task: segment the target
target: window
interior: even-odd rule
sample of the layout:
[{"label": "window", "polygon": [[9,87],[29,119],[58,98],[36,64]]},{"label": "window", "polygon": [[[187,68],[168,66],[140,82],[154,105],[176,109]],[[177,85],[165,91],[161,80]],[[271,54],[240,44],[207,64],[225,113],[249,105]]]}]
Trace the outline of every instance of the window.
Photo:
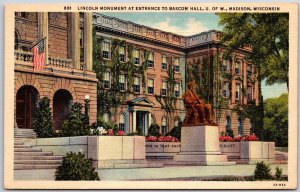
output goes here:
[{"label": "window", "polygon": [[166,96],[167,94],[167,81],[163,81],[162,84],[161,94],[162,96]]},{"label": "window", "polygon": [[124,91],[125,89],[125,75],[121,74],[120,76],[119,74],[119,87],[118,85],[119,90]]},{"label": "window", "polygon": [[252,75],[252,66],[253,65],[249,64],[247,66],[247,77],[250,77],[251,79]]},{"label": "window", "polygon": [[110,73],[109,72],[105,72],[104,75],[104,82],[103,80],[104,84],[104,88],[110,88]]},{"label": "window", "polygon": [[239,59],[236,63],[235,67],[235,71],[236,75],[240,75],[241,67],[241,62]]},{"label": "window", "polygon": [[175,58],[174,61],[174,70],[175,72],[179,72],[180,71],[179,62],[179,58]]},{"label": "window", "polygon": [[242,117],[238,118],[238,135],[242,135],[243,133],[243,122],[241,118]]},{"label": "window", "polygon": [[80,61],[83,62],[84,60],[84,32],[83,28],[80,28]]},{"label": "window", "polygon": [[134,50],[134,64],[139,65],[140,63],[140,54],[139,50],[135,49]]},{"label": "window", "polygon": [[181,122],[180,117],[175,117],[174,123],[174,127],[178,127],[180,122]]},{"label": "window", "polygon": [[148,79],[148,93],[150,94],[154,94],[154,79]]},{"label": "window", "polygon": [[230,72],[230,61],[228,60],[223,60],[223,68],[224,72],[228,72],[226,73]]},{"label": "window", "polygon": [[180,97],[180,84],[178,83],[177,82],[174,86],[174,91],[175,97]]},{"label": "window", "polygon": [[106,123],[108,123],[110,118],[108,113],[104,113],[103,116],[103,121]]},{"label": "window", "polygon": [[148,67],[152,67],[153,69],[154,65],[154,53],[150,53],[148,57],[148,62],[147,60],[148,66]]},{"label": "window", "polygon": [[110,43],[106,42],[102,42],[102,57],[105,59],[109,59],[110,55]]},{"label": "window", "polygon": [[231,120],[230,116],[227,116],[226,119],[226,133],[230,132],[231,128]]},{"label": "window", "polygon": [[167,70],[167,58],[164,54],[162,57],[162,70]]},{"label": "window", "polygon": [[121,62],[125,62],[125,48],[126,47],[122,46],[119,48],[119,61]]},{"label": "window", "polygon": [[134,83],[133,88],[133,92],[139,93],[140,91],[140,78],[138,77],[134,77]]},{"label": "window", "polygon": [[226,82],[225,83],[222,90],[222,94],[224,98],[230,97],[229,96],[229,84],[230,83]]},{"label": "window", "polygon": [[236,100],[239,100],[241,96],[241,85],[240,84],[236,84]]},{"label": "window", "polygon": [[120,114],[119,121],[119,130],[121,130],[125,132],[125,115],[124,114]]},{"label": "window", "polygon": [[167,123],[167,119],[168,118],[164,117],[162,119],[162,135],[165,135],[168,131]]},{"label": "window", "polygon": [[247,98],[249,101],[253,100],[253,87],[249,87],[251,86],[247,87]]}]

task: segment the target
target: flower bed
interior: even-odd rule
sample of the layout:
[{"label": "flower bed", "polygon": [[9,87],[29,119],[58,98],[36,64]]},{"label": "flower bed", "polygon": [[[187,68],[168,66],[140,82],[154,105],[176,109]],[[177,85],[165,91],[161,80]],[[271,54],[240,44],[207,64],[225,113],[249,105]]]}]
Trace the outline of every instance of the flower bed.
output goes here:
[{"label": "flower bed", "polygon": [[250,134],[252,135],[248,135],[240,136],[240,135],[233,137],[231,137],[227,135],[223,136],[219,136],[219,141],[222,142],[233,142],[248,141],[258,141],[258,137],[254,134]]},{"label": "flower bed", "polygon": [[149,137],[145,137],[147,143],[148,142],[179,142],[179,141],[176,137],[170,136],[161,136],[157,137],[153,136],[147,136]]}]

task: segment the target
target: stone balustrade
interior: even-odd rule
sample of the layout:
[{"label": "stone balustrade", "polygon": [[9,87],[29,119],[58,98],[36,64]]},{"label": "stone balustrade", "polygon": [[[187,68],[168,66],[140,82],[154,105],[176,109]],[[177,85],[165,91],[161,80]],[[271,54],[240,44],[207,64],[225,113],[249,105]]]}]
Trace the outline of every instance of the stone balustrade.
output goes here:
[{"label": "stone balustrade", "polygon": [[20,62],[32,63],[33,61],[33,54],[32,52],[28,52],[20,50],[15,50],[15,61]]},{"label": "stone balustrade", "polygon": [[72,59],[59,58],[55,58],[49,57],[48,62],[49,60],[49,65],[54,66],[52,67],[68,68],[68,69],[72,67]]}]

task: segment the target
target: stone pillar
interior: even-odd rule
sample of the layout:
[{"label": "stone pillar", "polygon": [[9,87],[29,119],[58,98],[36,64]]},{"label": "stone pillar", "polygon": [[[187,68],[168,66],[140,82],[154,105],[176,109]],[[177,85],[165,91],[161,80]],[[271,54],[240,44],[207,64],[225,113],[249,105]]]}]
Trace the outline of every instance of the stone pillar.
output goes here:
[{"label": "stone pillar", "polygon": [[49,40],[48,31],[48,27],[49,23],[48,18],[48,12],[42,12],[38,13],[38,41],[46,37],[45,42],[45,64],[49,63],[48,62],[48,38]]},{"label": "stone pillar", "polygon": [[70,22],[71,28],[71,41],[72,57],[73,67],[79,69],[80,69],[80,36],[79,31],[80,33],[79,26],[79,12],[73,12],[71,16],[71,24]]},{"label": "stone pillar", "polygon": [[148,127],[150,127],[152,123],[151,112],[148,112]]},{"label": "stone pillar", "polygon": [[133,110],[132,113],[132,132],[136,132],[136,110]]},{"label": "stone pillar", "polygon": [[86,69],[92,71],[93,65],[92,57],[93,51],[92,53],[93,45],[93,40],[92,36],[93,30],[92,32],[93,27],[92,16],[92,12],[87,12],[85,13],[84,14],[84,52],[85,52],[84,56],[84,60],[86,64]]}]

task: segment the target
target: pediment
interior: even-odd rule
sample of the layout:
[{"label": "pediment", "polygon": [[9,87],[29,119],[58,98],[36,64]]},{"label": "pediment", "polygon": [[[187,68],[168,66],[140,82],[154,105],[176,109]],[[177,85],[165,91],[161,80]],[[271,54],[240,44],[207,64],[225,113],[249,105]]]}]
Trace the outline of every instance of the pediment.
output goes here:
[{"label": "pediment", "polygon": [[136,98],[131,100],[127,102],[129,105],[133,105],[138,106],[136,105],[148,106],[152,107],[154,104],[148,99],[144,97],[138,97]]}]

